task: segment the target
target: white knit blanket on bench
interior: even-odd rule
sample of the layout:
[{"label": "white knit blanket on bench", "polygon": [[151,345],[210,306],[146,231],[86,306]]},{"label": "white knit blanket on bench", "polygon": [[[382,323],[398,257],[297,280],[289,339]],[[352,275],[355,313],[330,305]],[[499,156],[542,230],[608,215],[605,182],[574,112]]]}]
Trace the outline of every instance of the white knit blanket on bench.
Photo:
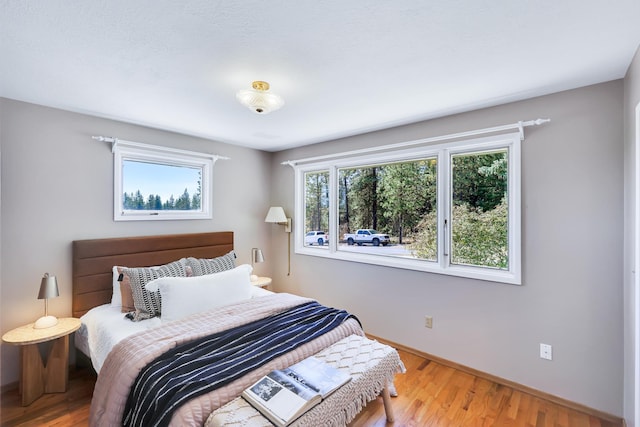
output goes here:
[{"label": "white knit blanket on bench", "polygon": [[[396,350],[391,347],[361,336],[351,335],[339,341],[314,356],[351,375],[352,379],[293,423],[290,427],[333,426],[344,426],[356,417],[369,401],[374,400],[387,385],[391,386],[396,373],[406,371]],[[273,425],[242,398],[238,397],[212,413],[207,420],[205,427],[237,426],[268,427]]]}]

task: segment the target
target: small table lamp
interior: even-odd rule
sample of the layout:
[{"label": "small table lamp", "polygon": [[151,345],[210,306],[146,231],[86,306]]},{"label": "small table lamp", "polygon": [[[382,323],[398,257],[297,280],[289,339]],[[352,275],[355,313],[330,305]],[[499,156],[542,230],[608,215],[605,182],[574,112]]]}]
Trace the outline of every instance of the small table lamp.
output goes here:
[{"label": "small table lamp", "polygon": [[[253,272],[253,268],[255,263],[260,263],[264,262],[264,257],[262,252],[261,249],[256,248],[252,248],[251,262],[252,270]],[[258,279],[258,275],[252,274],[250,278],[251,281],[255,281]]]},{"label": "small table lamp", "polygon": [[58,319],[54,316],[48,315],[48,299],[50,298],[59,297],[59,292],[56,277],[46,273],[42,279],[38,296],[38,299],[45,299],[45,315],[37,320],[34,325],[34,328],[39,329],[48,328],[54,326],[58,323]]}]

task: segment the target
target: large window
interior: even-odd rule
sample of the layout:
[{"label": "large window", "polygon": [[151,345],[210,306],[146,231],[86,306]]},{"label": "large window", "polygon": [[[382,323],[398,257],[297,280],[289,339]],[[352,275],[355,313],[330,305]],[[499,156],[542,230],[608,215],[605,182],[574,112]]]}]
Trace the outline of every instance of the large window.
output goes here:
[{"label": "large window", "polygon": [[516,284],[520,283],[520,140],[518,133],[388,152],[374,155],[349,156],[296,166],[296,214],[304,215],[304,221],[296,223],[296,251],[300,253]]},{"label": "large window", "polygon": [[114,146],[114,217],[115,221],[130,220],[204,219],[211,218],[211,172],[215,156],[206,154],[136,143],[118,141]]}]

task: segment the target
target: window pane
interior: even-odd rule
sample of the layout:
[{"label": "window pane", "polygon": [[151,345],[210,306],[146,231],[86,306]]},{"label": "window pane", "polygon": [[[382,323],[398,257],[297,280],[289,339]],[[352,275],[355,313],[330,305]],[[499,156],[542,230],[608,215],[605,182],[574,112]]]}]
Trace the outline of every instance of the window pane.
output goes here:
[{"label": "window pane", "polygon": [[468,153],[451,156],[452,176],[451,239],[451,263],[495,268],[505,270],[509,269],[508,250],[508,150]]},{"label": "window pane", "polygon": [[202,189],[201,184],[202,168],[129,160],[122,160],[122,189],[123,193],[122,206],[122,211],[136,211],[140,210],[161,211],[202,211]]},{"label": "window pane", "polygon": [[329,236],[327,232],[329,227],[329,175],[328,171],[322,171],[320,172],[311,172],[305,173],[305,233],[304,246],[318,246],[323,247],[329,243]]},{"label": "window pane", "polygon": [[409,161],[338,170],[339,190],[339,226],[338,235],[343,237],[338,248],[342,250],[388,256],[437,260],[437,231],[436,227],[437,211],[437,162],[435,158]]}]

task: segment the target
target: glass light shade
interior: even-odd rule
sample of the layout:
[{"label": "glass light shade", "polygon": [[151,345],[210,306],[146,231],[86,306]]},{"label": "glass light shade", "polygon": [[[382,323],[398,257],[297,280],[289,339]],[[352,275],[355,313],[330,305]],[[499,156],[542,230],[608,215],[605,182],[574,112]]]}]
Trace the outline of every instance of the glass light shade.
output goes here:
[{"label": "glass light shade", "polygon": [[252,85],[254,89],[241,90],[236,93],[236,97],[241,104],[258,114],[266,114],[279,109],[285,104],[282,98],[276,94],[267,92],[269,88],[268,82],[254,81]]},{"label": "glass light shade", "polygon": [[273,223],[287,223],[288,220],[283,208],[281,207],[270,207],[264,222]]}]

